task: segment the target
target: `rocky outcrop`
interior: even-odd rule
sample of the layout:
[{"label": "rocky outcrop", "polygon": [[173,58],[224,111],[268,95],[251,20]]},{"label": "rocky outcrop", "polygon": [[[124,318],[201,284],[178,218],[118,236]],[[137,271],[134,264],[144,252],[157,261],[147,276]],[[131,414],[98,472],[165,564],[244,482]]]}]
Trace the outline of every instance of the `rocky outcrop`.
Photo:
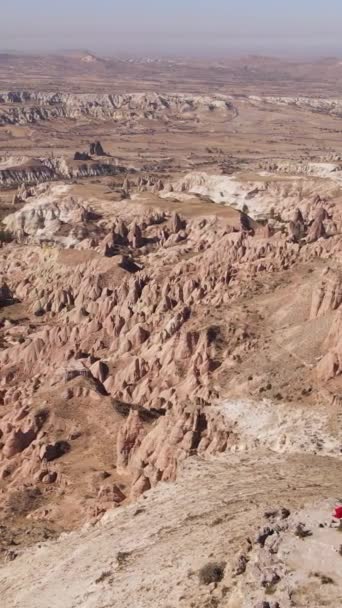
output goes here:
[{"label": "rocky outcrop", "polygon": [[317,240],[326,236],[326,232],[324,222],[324,220],[328,219],[328,213],[324,207],[320,207],[317,211],[314,219],[312,224],[309,229],[307,238],[308,242],[313,242]]},{"label": "rocky outcrop", "polygon": [[82,204],[82,202],[76,200],[72,197],[59,200],[58,194],[59,190],[58,186],[44,186],[37,190],[36,195],[29,198],[27,203],[18,211],[8,216],[4,222],[7,229],[23,238],[29,236],[33,237],[38,240],[49,240],[54,239],[63,243],[70,245],[78,239],[82,239],[88,236],[87,222],[91,215],[91,211]]},{"label": "rocky outcrop", "polygon": [[87,161],[91,160],[91,156],[88,153],[84,152],[80,152],[76,151],[74,155],[74,160],[77,161]]},{"label": "rocky outcrop", "polygon": [[82,118],[120,121],[124,120],[159,119],[166,120],[174,115],[182,115],[185,119],[190,114],[205,112],[209,113],[214,111],[229,114],[233,109],[232,103],[223,97],[196,96],[179,94],[180,95],[160,95],[156,93],[139,93],[115,95],[109,94],[85,94],[49,93],[32,91],[0,92],[0,125],[24,124],[59,118],[77,119]]},{"label": "rocky outcrop", "polygon": [[294,107],[302,108],[311,110],[313,112],[319,112],[323,114],[329,114],[333,116],[342,117],[342,104],[340,99],[328,98],[320,98],[300,96],[295,97],[287,96],[268,96],[260,97],[252,95],[254,96],[249,96],[249,100],[254,104],[288,105]]},{"label": "rocky outcrop", "polygon": [[340,306],[342,302],[342,279],[338,272],[333,271],[331,268],[327,267],[323,272],[320,284],[315,289],[313,293],[310,316],[310,319],[314,319],[331,311],[337,310]]},{"label": "rocky outcrop", "polygon": [[0,307],[8,305],[13,303],[14,302],[14,298],[12,293],[9,287],[5,281],[0,279]]},{"label": "rocky outcrop", "polygon": [[91,143],[89,148],[90,150],[90,155],[102,156],[106,156],[106,154],[102,146],[100,141],[96,141],[96,142]]},{"label": "rocky outcrop", "polygon": [[227,428],[224,418],[214,412],[200,408],[189,409],[183,406],[176,406],[159,419],[151,430],[145,430],[139,412],[132,412],[120,431],[117,446],[118,453],[117,458],[118,465],[122,467],[129,467],[133,475],[132,486],[132,495],[136,496],[143,491],[155,485],[161,480],[172,480],[176,478],[178,466],[187,456],[197,454],[202,455],[223,452],[227,449],[229,441],[233,442],[233,433]]},{"label": "rocky outcrop", "polygon": [[[12,168],[0,169],[0,188],[12,188],[18,186],[33,185],[63,179],[71,179],[112,175],[117,175],[125,171],[124,168],[109,162],[103,163],[94,161],[86,162],[92,159],[83,157],[83,153],[75,153],[75,160],[83,161],[83,164],[76,164],[69,163],[63,158],[46,158],[34,160],[34,162]],[[20,202],[20,199],[16,199],[15,202]]]},{"label": "rocky outcrop", "polygon": [[340,309],[334,319],[328,336],[324,345],[325,354],[319,362],[317,366],[317,375],[320,380],[326,382],[342,374],[342,317]]},{"label": "rocky outcrop", "polygon": [[296,243],[300,242],[303,237],[305,236],[306,230],[305,222],[302,214],[301,210],[297,208],[294,213],[293,219],[289,223],[288,229],[289,237],[291,241]]}]

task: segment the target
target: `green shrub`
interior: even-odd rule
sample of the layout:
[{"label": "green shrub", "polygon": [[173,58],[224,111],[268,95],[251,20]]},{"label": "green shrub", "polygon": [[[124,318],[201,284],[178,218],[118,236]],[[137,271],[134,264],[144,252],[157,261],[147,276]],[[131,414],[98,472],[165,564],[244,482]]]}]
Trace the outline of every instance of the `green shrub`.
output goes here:
[{"label": "green shrub", "polygon": [[13,239],[12,233],[3,229],[0,228],[0,242],[3,243],[8,243],[12,241]]}]

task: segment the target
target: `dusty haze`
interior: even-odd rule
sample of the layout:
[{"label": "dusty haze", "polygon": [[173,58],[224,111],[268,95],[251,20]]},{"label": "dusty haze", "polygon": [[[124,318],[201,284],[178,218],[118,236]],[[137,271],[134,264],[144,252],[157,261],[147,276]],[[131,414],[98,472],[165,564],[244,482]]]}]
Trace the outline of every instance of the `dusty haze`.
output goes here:
[{"label": "dusty haze", "polygon": [[3,50],[41,51],[45,50],[54,51],[67,48],[89,48],[94,51],[107,53],[118,52],[173,54],[188,52],[199,55],[223,52],[244,52],[322,55],[341,53],[340,31],[342,16],[341,4],[336,0],[311,2],[290,0],[281,6],[269,0],[245,0],[241,2],[220,0],[157,2],[153,0],[133,0],[123,3],[117,1],[99,0],[96,5],[88,0],[73,0],[47,4],[41,0],[15,0],[4,4],[0,28],[1,46]]}]

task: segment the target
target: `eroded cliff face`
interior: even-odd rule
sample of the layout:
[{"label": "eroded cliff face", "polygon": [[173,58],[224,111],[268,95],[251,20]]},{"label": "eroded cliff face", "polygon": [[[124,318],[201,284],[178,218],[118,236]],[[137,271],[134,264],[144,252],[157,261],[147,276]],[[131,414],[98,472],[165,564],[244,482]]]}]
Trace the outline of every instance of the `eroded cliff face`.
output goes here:
[{"label": "eroded cliff face", "polygon": [[249,101],[253,104],[263,104],[291,106],[303,109],[308,109],[314,112],[329,114],[339,117],[342,115],[342,103],[340,98],[320,98],[301,96],[273,96],[249,96]]},{"label": "eroded cliff face", "polygon": [[[267,400],[287,409],[290,403],[319,412],[328,400],[332,409],[323,427],[311,426],[312,442],[293,444],[300,450],[334,454],[336,438],[327,439],[338,405],[339,354],[337,329],[341,303],[339,273],[330,268],[337,265],[341,250],[339,205],[318,198],[305,201],[305,210],[293,208],[290,222],[287,215],[263,227],[242,212],[197,200],[198,212],[173,211],[173,203],[157,196],[166,186],[158,184],[153,195],[145,190],[119,202],[99,196],[85,201],[73,185],[57,184],[22,190],[23,207],[4,220],[14,240],[1,248],[2,311],[0,352],[1,430],[0,468],[3,513],[7,515],[17,496],[32,521],[60,521],[61,525],[74,525],[140,495],[161,481],[176,479],[180,463],[194,454],[205,458],[229,451],[256,448],[236,409],[216,406],[226,399]],[[282,438],[274,436],[268,446],[278,451],[291,434],[288,430]],[[264,412],[261,418],[272,428]],[[336,230],[327,230],[332,222]]]},{"label": "eroded cliff face", "polygon": [[199,115],[216,111],[228,114],[233,112],[233,106],[230,100],[223,97],[197,96],[180,94],[176,95],[168,94],[162,95],[155,93],[138,93],[117,95],[107,94],[96,95],[90,94],[55,93],[28,91],[17,91],[0,93],[0,125],[23,124],[58,118],[77,119],[82,117],[94,119],[120,121],[124,120],[159,119],[167,121],[169,117],[176,116]]},{"label": "eroded cliff face", "polygon": [[21,165],[0,169],[0,188],[6,188],[10,189],[24,185],[32,185],[64,179],[72,180],[72,179],[107,176],[115,176],[125,171],[126,169],[109,160],[106,162],[94,160],[90,162],[71,162],[60,156],[60,158],[53,158],[31,159]]}]

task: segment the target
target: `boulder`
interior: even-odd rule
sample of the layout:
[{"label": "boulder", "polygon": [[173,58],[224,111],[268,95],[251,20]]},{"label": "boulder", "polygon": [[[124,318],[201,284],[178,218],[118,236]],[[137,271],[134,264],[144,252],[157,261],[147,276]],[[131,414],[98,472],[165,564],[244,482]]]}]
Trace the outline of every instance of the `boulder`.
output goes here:
[{"label": "boulder", "polygon": [[106,154],[99,140],[90,144],[90,155],[102,156],[106,156]]},{"label": "boulder", "polygon": [[40,450],[39,455],[40,459],[49,462],[59,458],[69,451],[70,451],[70,444],[65,441],[56,441],[58,442],[43,445]]}]

